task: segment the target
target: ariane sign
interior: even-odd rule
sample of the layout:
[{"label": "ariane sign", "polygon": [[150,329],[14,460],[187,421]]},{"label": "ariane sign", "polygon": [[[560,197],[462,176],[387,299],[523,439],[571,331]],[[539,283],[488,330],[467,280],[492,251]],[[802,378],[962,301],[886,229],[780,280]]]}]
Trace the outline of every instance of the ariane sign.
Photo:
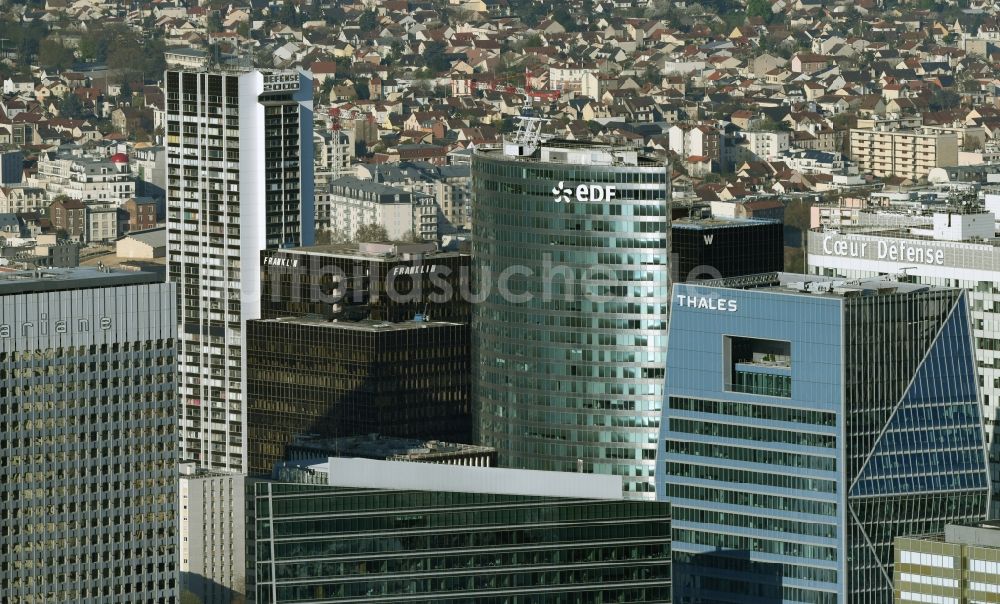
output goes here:
[{"label": "ariane sign", "polygon": [[[47,336],[51,334],[66,334],[72,329],[78,333],[91,332],[91,322],[87,319],[56,320],[50,324],[47,313],[42,313],[37,324],[31,321],[23,322],[18,326],[14,326],[5,323],[0,325],[0,338],[7,339],[15,336],[15,329],[20,332],[20,336],[30,336],[34,335]],[[108,317],[102,317],[98,319],[98,324],[101,330],[109,330],[112,326],[112,320]]]}]

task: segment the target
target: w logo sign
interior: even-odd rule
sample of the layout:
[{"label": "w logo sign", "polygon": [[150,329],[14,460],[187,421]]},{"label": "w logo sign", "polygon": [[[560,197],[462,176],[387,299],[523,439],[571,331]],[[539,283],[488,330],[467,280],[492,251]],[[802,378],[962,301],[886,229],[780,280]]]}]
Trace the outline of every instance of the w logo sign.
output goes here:
[{"label": "w logo sign", "polygon": [[568,203],[573,192],[573,189],[565,187],[563,181],[559,181],[558,185],[552,189],[552,193],[554,196],[555,203]]},{"label": "w logo sign", "polygon": [[703,236],[704,241],[706,245],[711,245],[713,242],[714,238],[714,234],[708,234]]}]

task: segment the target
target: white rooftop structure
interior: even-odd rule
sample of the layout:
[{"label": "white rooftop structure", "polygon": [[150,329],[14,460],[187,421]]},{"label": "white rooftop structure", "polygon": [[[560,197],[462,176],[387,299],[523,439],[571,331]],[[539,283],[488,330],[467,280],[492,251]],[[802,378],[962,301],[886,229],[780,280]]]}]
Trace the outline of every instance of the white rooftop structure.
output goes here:
[{"label": "white rooftop structure", "polygon": [[470,493],[617,500],[623,499],[621,477],[610,475],[511,469],[501,468],[445,465],[404,461],[388,461],[357,458],[340,458],[332,457],[325,461],[303,461],[300,465],[287,461],[286,466],[297,465],[301,468],[327,474],[329,486],[401,490],[442,491]]}]

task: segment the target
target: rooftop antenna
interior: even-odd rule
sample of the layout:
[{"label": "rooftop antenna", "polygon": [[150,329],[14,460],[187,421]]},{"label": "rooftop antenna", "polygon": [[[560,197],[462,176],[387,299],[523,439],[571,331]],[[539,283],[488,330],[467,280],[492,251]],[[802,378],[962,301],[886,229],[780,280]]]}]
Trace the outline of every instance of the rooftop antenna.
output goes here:
[{"label": "rooftop antenna", "polygon": [[522,114],[517,116],[518,124],[514,134],[504,138],[504,154],[511,156],[531,156],[541,144],[543,137],[541,130],[542,126],[551,120],[545,118],[534,116],[530,106],[530,99],[527,99],[526,105],[522,110]]}]

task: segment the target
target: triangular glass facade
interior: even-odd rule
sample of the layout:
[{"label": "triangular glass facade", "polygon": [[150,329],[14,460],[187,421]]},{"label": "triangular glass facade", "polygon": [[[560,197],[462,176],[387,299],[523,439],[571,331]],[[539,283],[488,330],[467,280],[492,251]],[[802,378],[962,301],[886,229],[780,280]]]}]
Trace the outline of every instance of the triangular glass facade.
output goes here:
[{"label": "triangular glass facade", "polygon": [[860,602],[879,601],[891,587],[892,542],[895,536],[941,531],[945,523],[980,520],[985,510],[989,477],[984,452],[984,435],[975,379],[975,360],[969,342],[968,310],[965,297],[960,297],[876,442],[849,494],[849,523],[853,523],[850,539],[853,552],[852,591]]}]

